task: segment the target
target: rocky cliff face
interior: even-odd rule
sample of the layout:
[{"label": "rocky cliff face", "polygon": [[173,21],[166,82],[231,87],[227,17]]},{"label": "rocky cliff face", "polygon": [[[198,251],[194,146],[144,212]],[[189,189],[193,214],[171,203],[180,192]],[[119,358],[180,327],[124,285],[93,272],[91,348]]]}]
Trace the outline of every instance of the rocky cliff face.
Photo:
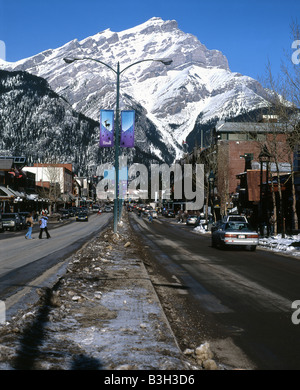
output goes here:
[{"label": "rocky cliff face", "polygon": [[[113,32],[108,29],[81,41],[74,40],[57,49],[51,49],[32,57],[13,63],[4,63],[4,68],[11,70],[25,70],[46,79],[53,90],[67,100],[75,110],[94,120],[98,120],[100,109],[111,109],[115,108],[116,92],[116,76],[108,67],[91,60],[77,61],[68,65],[63,61],[63,57],[90,58],[98,59],[115,69],[119,61],[121,70],[136,62],[151,59],[171,58],[174,62],[168,67],[157,61],[142,62],[127,69],[121,75],[121,109],[139,108],[139,112],[144,114],[141,123],[149,122],[148,128],[137,126],[136,145],[142,150],[153,153],[160,158],[169,160],[179,156],[181,152],[181,144],[193,131],[200,118],[203,125],[215,118],[222,119],[265,106],[269,98],[267,93],[256,80],[230,71],[227,59],[220,51],[207,49],[195,36],[183,32],[179,29],[176,20],[164,21],[160,18],[153,18],[139,26],[120,32]],[[145,137],[150,137],[145,143]]]}]

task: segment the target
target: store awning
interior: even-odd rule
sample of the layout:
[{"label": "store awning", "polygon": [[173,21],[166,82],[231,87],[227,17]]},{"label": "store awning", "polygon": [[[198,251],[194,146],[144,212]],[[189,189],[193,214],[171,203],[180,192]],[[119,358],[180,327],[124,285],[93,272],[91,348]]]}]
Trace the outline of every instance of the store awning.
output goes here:
[{"label": "store awning", "polygon": [[0,186],[0,199],[3,200],[8,200],[13,199],[17,196],[14,193],[7,188],[3,186]]}]

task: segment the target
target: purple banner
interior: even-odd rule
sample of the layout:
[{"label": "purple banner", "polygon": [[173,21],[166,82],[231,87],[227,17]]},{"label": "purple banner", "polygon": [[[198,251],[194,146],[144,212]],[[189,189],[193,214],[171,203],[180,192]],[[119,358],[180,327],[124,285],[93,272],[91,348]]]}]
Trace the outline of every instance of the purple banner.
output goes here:
[{"label": "purple banner", "polygon": [[135,111],[131,110],[127,110],[129,111],[122,111],[121,114],[121,137],[120,146],[123,147],[127,147],[131,148],[134,147],[134,137],[135,117]]},{"label": "purple banner", "polygon": [[112,110],[101,110],[100,113],[100,147],[113,147],[114,145],[114,111]]}]

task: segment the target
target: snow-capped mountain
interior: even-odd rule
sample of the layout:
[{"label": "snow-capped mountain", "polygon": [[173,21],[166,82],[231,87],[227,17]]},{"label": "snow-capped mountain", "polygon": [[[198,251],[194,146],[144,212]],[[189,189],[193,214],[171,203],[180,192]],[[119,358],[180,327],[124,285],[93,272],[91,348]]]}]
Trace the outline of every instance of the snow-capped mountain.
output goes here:
[{"label": "snow-capped mountain", "polygon": [[[116,78],[114,73],[106,66],[90,60],[76,61],[67,65],[62,58],[92,58],[103,62],[116,70],[119,61],[121,71],[130,65],[142,60],[171,58],[173,62],[169,67],[158,61],[148,61],[136,64],[121,74],[121,109],[139,108],[145,117],[137,127],[136,145],[164,159],[167,154],[173,158],[180,156],[182,143],[199,123],[199,117],[203,124],[214,118],[222,119],[265,106],[269,98],[267,93],[256,80],[230,71],[227,59],[220,51],[207,49],[196,37],[180,30],[176,21],[165,21],[160,18],[155,17],[138,26],[121,32],[114,32],[108,29],[81,41],[76,39],[56,49],[50,49],[34,56],[14,63],[1,63],[1,67],[10,70],[23,70],[46,79],[53,90],[72,104],[75,110],[94,120],[99,120],[99,109],[115,109],[116,93]],[[142,125],[145,120],[149,121],[151,130],[146,131]],[[164,145],[164,151],[159,147]]]}]

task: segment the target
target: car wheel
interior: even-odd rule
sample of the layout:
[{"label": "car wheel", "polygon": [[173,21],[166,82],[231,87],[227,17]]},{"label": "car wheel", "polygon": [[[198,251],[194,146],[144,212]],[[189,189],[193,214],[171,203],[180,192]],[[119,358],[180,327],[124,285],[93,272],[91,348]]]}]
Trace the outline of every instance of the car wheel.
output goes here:
[{"label": "car wheel", "polygon": [[252,245],[251,247],[250,245],[250,251],[255,251],[256,249],[256,245]]}]

